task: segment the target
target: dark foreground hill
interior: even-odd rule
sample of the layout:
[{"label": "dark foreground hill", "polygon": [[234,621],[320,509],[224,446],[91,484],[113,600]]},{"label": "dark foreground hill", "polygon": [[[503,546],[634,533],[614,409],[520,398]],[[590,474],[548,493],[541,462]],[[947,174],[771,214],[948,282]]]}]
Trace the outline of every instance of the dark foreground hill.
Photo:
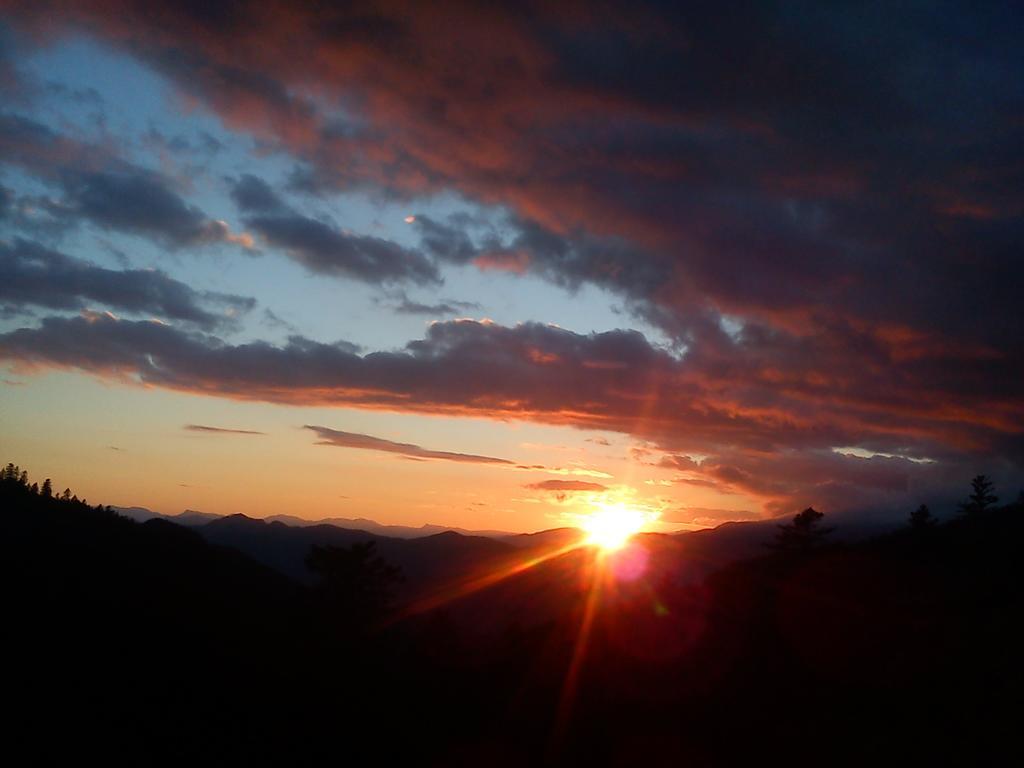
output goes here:
[{"label": "dark foreground hill", "polygon": [[727,567],[699,581],[686,578],[685,552],[673,537],[641,537],[632,549],[608,559],[581,548],[555,556],[536,547],[501,554],[505,580],[476,571],[434,598],[386,609],[389,571],[360,547],[321,550],[319,583],[301,585],[241,554],[163,520],[137,524],[80,503],[40,497],[18,482],[2,481],[3,583],[8,652],[6,678],[8,749],[38,762],[285,764],[531,765],[1020,765],[1021,599],[1023,508],[1012,506],[941,525],[866,541],[768,554]]}]

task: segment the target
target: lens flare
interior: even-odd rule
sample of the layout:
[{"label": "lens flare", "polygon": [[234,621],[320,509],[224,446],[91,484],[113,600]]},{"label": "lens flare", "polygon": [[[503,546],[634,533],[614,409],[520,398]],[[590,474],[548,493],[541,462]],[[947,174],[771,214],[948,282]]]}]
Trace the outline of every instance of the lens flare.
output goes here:
[{"label": "lens flare", "polygon": [[586,533],[585,543],[609,551],[620,549],[628,542],[631,536],[641,530],[648,521],[648,516],[643,512],[620,503],[618,504],[601,504],[581,521],[581,527]]}]

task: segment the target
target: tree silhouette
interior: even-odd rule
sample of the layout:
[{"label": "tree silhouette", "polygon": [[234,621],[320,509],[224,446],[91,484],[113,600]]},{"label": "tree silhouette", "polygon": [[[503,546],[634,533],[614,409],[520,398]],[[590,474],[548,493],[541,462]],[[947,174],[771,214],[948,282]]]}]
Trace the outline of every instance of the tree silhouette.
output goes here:
[{"label": "tree silhouette", "polygon": [[27,471],[23,471],[19,466],[9,462],[0,472],[0,480],[19,484],[23,486],[28,487],[29,476]]},{"label": "tree silhouette", "polygon": [[935,526],[937,522],[936,518],[932,515],[927,505],[922,504],[909,515],[909,524],[911,529],[918,532],[928,530]]},{"label": "tree silhouette", "polygon": [[794,553],[804,553],[812,550],[820,545],[824,539],[833,529],[820,527],[824,514],[817,511],[811,506],[796,515],[791,523],[778,525],[779,530],[771,547],[779,551]]},{"label": "tree silhouette", "polygon": [[329,611],[340,620],[348,625],[365,626],[383,614],[389,606],[394,585],[401,580],[400,570],[388,564],[376,554],[375,542],[355,543],[349,548],[333,546],[313,546],[305,561],[309,570],[319,577],[317,591]]},{"label": "tree silhouette", "polygon": [[53,497],[52,483],[50,478],[46,478],[44,481],[41,492],[43,497],[48,498]]},{"label": "tree silhouette", "polygon": [[960,504],[960,509],[963,514],[970,515],[975,515],[983,513],[992,508],[998,501],[998,497],[992,494],[993,482],[985,475],[977,475],[972,480],[972,492],[968,499]]}]

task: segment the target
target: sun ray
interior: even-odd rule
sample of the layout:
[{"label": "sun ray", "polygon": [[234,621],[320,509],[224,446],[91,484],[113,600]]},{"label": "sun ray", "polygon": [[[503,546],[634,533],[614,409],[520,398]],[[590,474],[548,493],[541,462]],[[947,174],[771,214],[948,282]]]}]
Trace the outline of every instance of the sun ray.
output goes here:
[{"label": "sun ray", "polygon": [[583,664],[585,660],[590,638],[600,599],[605,560],[601,552],[597,552],[588,571],[589,582],[583,614],[570,661],[563,684],[559,703],[554,732],[555,740],[560,739],[568,725]]},{"label": "sun ray", "polygon": [[507,579],[584,546],[584,541],[579,540],[532,557],[484,575],[451,585],[434,594],[416,601],[406,606],[397,619],[404,618],[429,611],[487,588]]}]

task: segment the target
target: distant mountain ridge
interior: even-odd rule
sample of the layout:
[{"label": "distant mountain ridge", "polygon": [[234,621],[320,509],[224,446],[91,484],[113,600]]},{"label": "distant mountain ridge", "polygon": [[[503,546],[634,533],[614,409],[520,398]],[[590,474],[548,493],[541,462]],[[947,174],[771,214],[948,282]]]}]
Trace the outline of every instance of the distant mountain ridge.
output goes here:
[{"label": "distant mountain ridge", "polygon": [[518,551],[512,545],[491,537],[467,535],[448,530],[430,535],[413,538],[386,536],[363,530],[344,528],[333,524],[289,525],[279,520],[265,520],[237,514],[218,518],[192,528],[209,542],[236,549],[301,583],[310,583],[313,577],[304,564],[312,546],[348,547],[357,543],[372,542],[383,559],[401,569],[406,581],[403,591],[414,593],[428,586],[455,579],[478,568],[492,565]]},{"label": "distant mountain ridge", "polygon": [[[521,556],[521,551],[550,552],[578,541],[581,535],[576,527],[517,534],[492,531],[473,531],[427,524],[421,527],[383,525],[365,518],[330,518],[316,522],[289,515],[276,515],[263,519],[237,514],[223,516],[188,509],[177,515],[162,515],[142,507],[114,507],[116,512],[139,522],[163,520],[191,528],[209,542],[233,548],[301,583],[311,583],[312,575],[304,565],[312,546],[348,547],[356,543],[373,542],[382,558],[401,569],[407,582],[401,591],[409,597],[472,572],[498,568]],[[765,554],[783,518],[753,521],[730,522],[708,529],[667,534],[641,534],[642,540],[666,557],[675,583],[695,582],[732,563]],[[828,522],[834,524],[833,541],[859,542],[891,531],[897,523],[859,520],[853,515],[830,515]]]},{"label": "distant mountain ridge", "polygon": [[419,527],[385,524],[366,518],[349,518],[333,517],[316,520],[309,520],[288,514],[279,514],[264,518],[269,521],[278,521],[294,527],[307,527],[324,524],[354,530],[360,530],[398,538],[416,538],[450,531],[465,535],[496,538],[516,535],[505,531],[468,529],[427,523]]},{"label": "distant mountain ridge", "polygon": [[[315,520],[311,520],[288,514],[275,514],[263,519],[269,522],[280,522],[291,527],[311,527],[321,525],[329,525],[344,529],[361,531],[396,538],[419,538],[450,531],[465,535],[498,538],[514,537],[518,535],[507,531],[489,530],[476,530],[427,523],[419,527],[383,524],[368,518],[350,518],[334,517]],[[113,506],[114,512],[140,523],[156,518],[162,518],[182,525],[193,526],[204,525],[212,521],[232,516],[187,509],[177,514],[164,514],[139,506],[122,507]]]}]

